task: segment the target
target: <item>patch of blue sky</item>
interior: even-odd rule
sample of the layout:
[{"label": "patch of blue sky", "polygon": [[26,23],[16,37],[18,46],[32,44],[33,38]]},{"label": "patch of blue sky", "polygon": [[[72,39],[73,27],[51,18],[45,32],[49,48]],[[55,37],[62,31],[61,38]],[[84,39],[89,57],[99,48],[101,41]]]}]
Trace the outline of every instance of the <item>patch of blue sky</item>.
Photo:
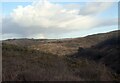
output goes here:
[{"label": "patch of blue sky", "polygon": [[86,31],[87,30],[82,30],[74,31],[68,34],[64,34],[62,38],[64,37],[65,38],[71,37],[70,38],[82,37],[93,34],[104,33],[116,30],[118,30],[118,26],[116,25],[112,25],[114,26],[108,26],[110,27],[106,26],[97,28],[91,28]]},{"label": "patch of blue sky", "polygon": [[33,2],[2,2],[2,11],[3,15],[7,16],[8,15],[14,10],[12,9],[14,9],[20,5],[24,6],[23,7],[31,4]]},{"label": "patch of blue sky", "polygon": [[[112,6],[106,10],[97,15],[97,17],[104,18],[104,19],[113,18],[118,18],[118,3],[116,2],[114,2]],[[108,3],[110,3],[109,1]]]}]

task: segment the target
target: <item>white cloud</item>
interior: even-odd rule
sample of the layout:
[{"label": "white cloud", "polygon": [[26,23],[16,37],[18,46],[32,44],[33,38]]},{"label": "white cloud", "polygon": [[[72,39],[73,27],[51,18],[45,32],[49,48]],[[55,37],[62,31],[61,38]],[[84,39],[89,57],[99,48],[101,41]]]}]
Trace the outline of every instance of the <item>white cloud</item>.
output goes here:
[{"label": "white cloud", "polygon": [[[110,22],[107,20],[101,19],[101,20],[97,18],[94,14],[99,13],[110,7],[111,4],[112,6],[112,3],[109,4],[105,3],[97,3],[88,4],[83,7],[79,9],[79,8],[71,8],[71,5],[66,6],[66,9],[62,4],[58,4],[47,2],[49,1],[44,0],[44,2],[39,2],[31,4],[33,5],[24,6],[26,7],[20,6],[19,5],[16,9],[15,8],[11,14],[11,16],[8,20],[7,18],[3,19],[3,33],[6,34],[10,33],[19,34],[22,36],[26,37],[43,38],[50,37],[48,36],[53,35],[57,36],[59,34],[63,34],[67,32],[69,32],[75,30],[83,30],[92,28],[96,27],[107,26],[111,26],[111,22],[113,26],[114,25],[117,23],[116,20],[114,20]],[[78,3],[76,6],[78,7]],[[75,5],[73,6],[75,7]],[[92,13],[92,17],[91,15]]]},{"label": "white cloud", "polygon": [[[83,17],[79,15],[78,16],[79,10],[68,10],[64,8],[60,5],[56,4],[52,4],[46,1],[42,3],[41,2],[39,3],[27,6],[26,7],[18,6],[19,7],[13,10],[15,11],[11,14],[13,21],[17,23],[21,26],[21,25],[25,27],[32,27],[30,26],[37,27],[50,28],[50,27],[67,29],[68,26],[70,30],[72,28],[74,27],[75,28],[82,27],[81,26],[81,22],[77,22],[82,20],[86,23],[88,19],[89,20],[90,17]],[[76,23],[75,25],[76,22],[78,26],[79,27],[76,27]],[[84,19],[85,20],[87,20],[85,22]],[[79,23],[80,23],[79,26],[78,23]],[[90,20],[91,22],[91,19]]]}]

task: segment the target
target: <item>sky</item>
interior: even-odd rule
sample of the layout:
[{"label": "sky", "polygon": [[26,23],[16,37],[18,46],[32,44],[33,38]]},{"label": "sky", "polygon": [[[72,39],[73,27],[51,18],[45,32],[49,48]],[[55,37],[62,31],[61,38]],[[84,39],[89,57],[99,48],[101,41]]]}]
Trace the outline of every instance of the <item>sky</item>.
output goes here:
[{"label": "sky", "polygon": [[112,2],[68,2],[69,1],[63,2],[54,2],[47,0],[41,0],[43,1],[19,2],[2,2],[2,15],[0,11],[0,17],[2,17],[2,22],[0,22],[2,25],[2,35],[2,40],[6,39],[21,38],[26,38],[45,39],[51,39],[70,38],[81,37],[93,34],[99,33],[103,33],[116,30],[118,29],[118,2],[115,2],[112,0]]}]

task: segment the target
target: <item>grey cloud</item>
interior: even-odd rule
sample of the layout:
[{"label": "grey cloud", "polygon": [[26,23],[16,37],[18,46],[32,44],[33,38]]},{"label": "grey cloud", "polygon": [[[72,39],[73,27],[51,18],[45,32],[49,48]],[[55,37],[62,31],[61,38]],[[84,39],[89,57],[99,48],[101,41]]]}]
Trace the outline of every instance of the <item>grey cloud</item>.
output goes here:
[{"label": "grey cloud", "polygon": [[107,9],[115,3],[116,2],[88,2],[90,3],[86,3],[81,9],[80,7],[80,11],[79,14],[82,15],[91,15],[94,14],[92,15],[99,13],[100,13]]},{"label": "grey cloud", "polygon": [[32,35],[37,34],[44,34],[48,36],[48,37],[52,37],[58,35],[63,34],[67,32],[70,32],[70,30],[67,30],[67,31],[63,29],[56,28],[52,27],[51,28],[37,27],[39,26],[35,27],[37,26],[25,27],[21,26],[18,24],[12,21],[12,19],[8,18],[4,18],[2,22],[2,26],[3,24],[2,29],[2,34],[10,34],[11,35],[12,33],[12,36],[16,35],[17,36],[26,37],[30,36],[29,37]]},{"label": "grey cloud", "polygon": [[[74,30],[69,29],[71,30],[67,29],[68,30],[64,29],[66,30],[62,29],[53,27],[49,28],[39,27],[32,26],[34,27],[26,27],[20,26],[16,23],[12,22],[13,21],[9,18],[10,19],[4,18],[2,24],[3,22],[3,26],[1,27],[3,27],[2,31],[3,29],[2,33],[5,34],[16,34],[22,37],[28,37],[29,36],[30,38],[31,35],[38,34],[43,34],[47,36],[48,37],[52,37],[59,36],[63,34],[70,33],[73,31],[77,31],[73,29]],[[117,19],[113,19],[105,20],[101,19],[103,20],[99,20],[96,25],[95,27],[109,26],[116,25],[117,25],[118,20]],[[79,30],[78,28],[77,30]]]}]

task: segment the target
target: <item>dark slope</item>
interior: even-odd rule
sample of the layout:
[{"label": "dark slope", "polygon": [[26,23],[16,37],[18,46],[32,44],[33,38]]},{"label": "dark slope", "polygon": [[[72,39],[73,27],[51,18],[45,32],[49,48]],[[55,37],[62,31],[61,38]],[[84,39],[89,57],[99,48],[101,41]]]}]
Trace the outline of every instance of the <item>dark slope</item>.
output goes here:
[{"label": "dark slope", "polygon": [[84,48],[80,47],[78,50],[78,53],[74,54],[73,57],[78,58],[82,58],[80,57],[85,58],[92,60],[102,63],[103,63],[110,68],[115,72],[119,74],[120,74],[120,56],[119,52],[120,46],[119,48],[120,44],[120,36],[113,36],[109,38],[104,40],[104,41],[101,42],[97,44],[92,46],[89,48]]}]

